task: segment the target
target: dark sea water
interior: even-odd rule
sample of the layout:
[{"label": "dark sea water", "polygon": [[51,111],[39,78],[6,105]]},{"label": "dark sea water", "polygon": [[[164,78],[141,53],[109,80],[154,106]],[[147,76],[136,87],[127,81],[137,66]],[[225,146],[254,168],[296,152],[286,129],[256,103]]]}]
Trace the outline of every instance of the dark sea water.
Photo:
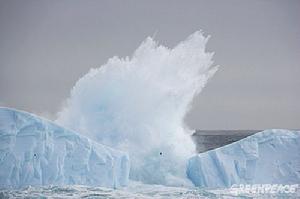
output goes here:
[{"label": "dark sea water", "polygon": [[196,130],[192,137],[196,145],[196,149],[198,153],[204,152],[210,150],[232,143],[254,134],[258,132],[260,132],[260,130]]}]

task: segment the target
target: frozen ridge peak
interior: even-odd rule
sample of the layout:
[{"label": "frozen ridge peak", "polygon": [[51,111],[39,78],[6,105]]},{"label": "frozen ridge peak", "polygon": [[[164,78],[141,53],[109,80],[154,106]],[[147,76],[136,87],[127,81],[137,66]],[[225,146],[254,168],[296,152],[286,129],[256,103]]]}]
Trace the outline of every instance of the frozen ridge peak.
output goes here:
[{"label": "frozen ridge peak", "polygon": [[196,186],[205,187],[229,187],[234,184],[300,184],[300,132],[280,129],[273,129],[260,132],[236,142],[219,148],[196,155],[189,159],[187,169],[187,175]]},{"label": "frozen ridge peak", "polygon": [[91,185],[111,187],[127,186],[130,166],[128,154],[97,143],[83,136],[72,131],[59,126],[47,120],[28,113],[15,110],[8,108],[0,108],[0,188],[6,188],[11,187],[16,188],[28,185],[66,185],[70,184]]}]

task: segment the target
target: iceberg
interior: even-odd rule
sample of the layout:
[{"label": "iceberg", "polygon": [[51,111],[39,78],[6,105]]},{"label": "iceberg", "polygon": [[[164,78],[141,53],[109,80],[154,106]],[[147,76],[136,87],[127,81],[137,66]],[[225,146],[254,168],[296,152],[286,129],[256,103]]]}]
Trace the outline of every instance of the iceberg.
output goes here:
[{"label": "iceberg", "polygon": [[129,158],[126,152],[119,151],[97,143],[77,133],[59,126],[47,120],[28,113],[6,108],[0,108],[0,188],[17,188],[30,185],[70,185],[74,184],[85,185],[91,185],[115,188],[127,185],[130,167]]},{"label": "iceberg", "polygon": [[219,148],[196,155],[190,158],[187,165],[187,176],[195,185],[200,187],[221,188],[229,187],[235,184],[300,184],[300,132],[287,130],[274,129],[260,132],[236,142]]}]

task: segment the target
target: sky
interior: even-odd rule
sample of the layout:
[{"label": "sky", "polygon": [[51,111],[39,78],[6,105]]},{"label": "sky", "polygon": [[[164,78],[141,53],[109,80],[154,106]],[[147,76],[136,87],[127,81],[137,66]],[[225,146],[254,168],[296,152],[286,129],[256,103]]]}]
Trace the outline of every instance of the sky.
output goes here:
[{"label": "sky", "polygon": [[294,0],[217,0],[158,1],[130,0],[125,1],[87,0],[25,0],[0,0],[0,106],[7,106],[32,112],[54,120],[57,112],[63,105],[76,81],[94,67],[100,67],[111,57],[116,55],[121,57],[130,56],[145,38],[153,35],[161,44],[172,47],[199,29],[211,37],[208,43],[208,51],[215,52],[214,62],[221,67],[217,73],[209,82],[200,95],[196,97],[186,118],[186,124],[193,129],[258,129],[277,128],[300,129],[300,107],[299,103],[300,93],[300,0]]}]

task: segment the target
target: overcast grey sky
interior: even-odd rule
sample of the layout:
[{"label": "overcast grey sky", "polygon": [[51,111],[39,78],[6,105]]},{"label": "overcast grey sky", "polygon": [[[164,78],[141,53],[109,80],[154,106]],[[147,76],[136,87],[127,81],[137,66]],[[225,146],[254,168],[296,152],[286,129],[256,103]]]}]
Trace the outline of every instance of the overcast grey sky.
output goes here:
[{"label": "overcast grey sky", "polygon": [[277,128],[300,128],[300,107],[299,103],[300,93],[300,0],[223,0],[167,1],[128,1],[54,0],[50,1],[40,0],[0,0],[0,105],[13,107],[44,115],[53,118],[62,105],[76,81],[92,67],[98,67],[105,63],[107,59],[115,55],[124,56],[130,55],[148,35],[152,35],[156,32],[156,39],[165,45],[172,47],[192,33],[197,30],[202,29],[206,35],[212,35],[208,45],[208,49],[215,52],[215,64],[220,65],[220,69],[200,95],[195,100],[191,110],[186,119],[188,125],[193,128],[208,129],[254,129]]}]

